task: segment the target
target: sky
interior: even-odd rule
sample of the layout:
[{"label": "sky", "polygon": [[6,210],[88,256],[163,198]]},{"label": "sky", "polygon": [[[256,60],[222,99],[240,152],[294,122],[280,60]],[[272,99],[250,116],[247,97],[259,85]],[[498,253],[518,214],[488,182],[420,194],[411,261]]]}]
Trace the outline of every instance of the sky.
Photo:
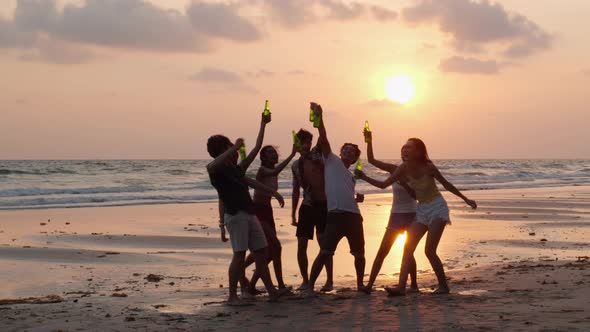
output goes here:
[{"label": "sky", "polygon": [[[362,132],[365,119],[371,124],[377,158],[397,158],[404,141],[411,136],[423,138],[433,159],[557,158],[590,158],[590,41],[589,0],[499,0],[409,0],[405,1],[283,0],[206,1],[170,0],[2,0],[0,8],[0,159],[208,159],[205,142],[211,134],[224,134],[233,140],[244,136],[247,147],[254,144],[265,100],[269,99],[273,120],[267,127],[265,143],[275,145],[287,156],[292,142],[291,131],[305,128],[317,135],[308,121],[309,101],[316,101],[323,106],[328,134],[333,148],[350,141],[364,147]],[[414,85],[416,94],[407,104],[394,101],[385,89],[389,78],[404,74]]]}]

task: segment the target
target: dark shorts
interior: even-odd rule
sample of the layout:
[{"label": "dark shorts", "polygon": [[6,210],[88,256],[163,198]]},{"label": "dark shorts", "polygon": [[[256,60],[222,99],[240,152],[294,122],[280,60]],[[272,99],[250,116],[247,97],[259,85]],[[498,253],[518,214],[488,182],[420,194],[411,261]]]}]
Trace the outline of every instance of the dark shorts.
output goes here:
[{"label": "dark shorts", "polygon": [[254,212],[261,224],[269,248],[281,247],[280,241],[278,239],[272,206],[268,205],[258,204],[253,205]]},{"label": "dark shorts", "polygon": [[328,215],[326,229],[324,235],[324,239],[320,250],[333,255],[337,247],[340,240],[344,237],[346,237],[348,241],[350,249],[350,253],[355,256],[364,256],[364,251],[365,243],[364,239],[363,220],[361,215],[347,212],[330,212]]},{"label": "dark shorts", "polygon": [[408,229],[412,222],[416,221],[416,213],[392,213],[389,220],[388,224],[386,228],[391,230],[400,231],[404,231]]},{"label": "dark shorts", "polygon": [[324,233],[326,227],[327,213],[327,201],[318,201],[320,202],[315,202],[311,205],[301,205],[299,212],[298,227],[297,225],[296,236],[299,238],[306,238],[313,241],[314,231],[314,227],[318,234]]}]

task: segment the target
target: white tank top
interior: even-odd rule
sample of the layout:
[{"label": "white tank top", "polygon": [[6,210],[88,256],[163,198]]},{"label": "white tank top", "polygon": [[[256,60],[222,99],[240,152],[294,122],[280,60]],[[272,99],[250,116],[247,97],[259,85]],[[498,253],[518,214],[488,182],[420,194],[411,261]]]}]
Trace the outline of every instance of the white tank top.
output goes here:
[{"label": "white tank top", "polygon": [[404,187],[397,182],[392,185],[393,191],[393,205],[391,213],[416,213],[416,209],[417,205],[416,201],[407,191]]}]

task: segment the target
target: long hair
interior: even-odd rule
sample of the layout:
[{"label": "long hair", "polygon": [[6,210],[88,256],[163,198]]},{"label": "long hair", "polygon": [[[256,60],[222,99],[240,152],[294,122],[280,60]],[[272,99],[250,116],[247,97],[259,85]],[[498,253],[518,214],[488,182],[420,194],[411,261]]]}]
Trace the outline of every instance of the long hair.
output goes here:
[{"label": "long hair", "polygon": [[428,155],[426,146],[424,142],[421,139],[417,138],[409,138],[408,141],[411,141],[415,146],[420,155],[419,154],[418,160],[419,162],[426,163],[431,162]]}]

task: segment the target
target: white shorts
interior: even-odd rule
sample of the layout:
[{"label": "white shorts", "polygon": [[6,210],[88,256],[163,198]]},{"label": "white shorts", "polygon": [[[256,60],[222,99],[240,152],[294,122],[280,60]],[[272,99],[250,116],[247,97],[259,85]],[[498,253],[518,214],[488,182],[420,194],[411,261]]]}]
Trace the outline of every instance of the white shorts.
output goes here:
[{"label": "white shorts", "polygon": [[240,211],[236,215],[224,214],[224,222],[228,231],[233,251],[236,252],[246,251],[248,249],[255,251],[267,247],[267,243],[263,229],[258,219],[255,215]]},{"label": "white shorts", "polygon": [[450,219],[450,215],[448,206],[446,201],[441,194],[429,202],[419,202],[417,206],[416,217],[416,222],[428,226],[435,220],[439,219],[444,220],[448,223],[446,224],[451,224]]}]

